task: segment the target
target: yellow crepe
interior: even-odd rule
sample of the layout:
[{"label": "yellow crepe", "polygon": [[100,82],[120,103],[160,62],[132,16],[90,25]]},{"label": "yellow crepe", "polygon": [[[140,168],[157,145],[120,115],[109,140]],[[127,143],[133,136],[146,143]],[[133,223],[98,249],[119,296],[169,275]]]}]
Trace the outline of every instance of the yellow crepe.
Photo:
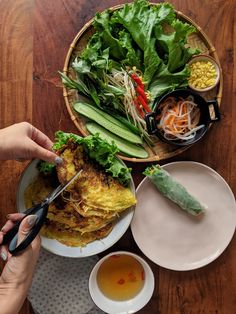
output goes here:
[{"label": "yellow crepe", "polygon": [[101,239],[105,237],[111,232],[112,228],[112,224],[110,224],[97,231],[90,232],[82,234],[80,232],[69,229],[68,228],[67,230],[65,225],[49,221],[47,225],[44,225],[42,229],[41,230],[41,234],[46,237],[48,238],[55,239],[64,244],[68,246],[80,247],[84,247],[85,246],[89,243],[93,241]]},{"label": "yellow crepe", "polygon": [[64,182],[69,179],[81,169],[83,169],[83,171],[78,179],[70,189],[70,191],[74,191],[77,197],[79,196],[83,203],[92,208],[98,208],[107,211],[121,212],[126,209],[136,204],[136,199],[130,189],[121,185],[119,182],[101,170],[95,167],[91,162],[84,163],[84,156],[81,151],[81,147],[74,149],[69,146],[60,154],[65,162],[57,167],[59,181]]},{"label": "yellow crepe", "polygon": [[79,193],[83,202],[88,206],[101,209],[108,211],[113,211],[120,212],[128,208],[136,203],[135,197],[129,188],[124,187],[117,181],[110,176],[105,175],[102,171],[96,170],[91,164],[86,164],[83,168],[84,170],[81,177],[75,184],[75,188]]},{"label": "yellow crepe", "polygon": [[78,203],[73,203],[74,209],[80,214],[85,217],[95,216],[102,217],[105,219],[110,219],[114,218],[114,219],[119,216],[118,213],[117,213],[113,211],[108,211],[101,209],[92,207],[87,205],[82,202]]},{"label": "yellow crepe", "polygon": [[39,175],[27,188],[24,193],[25,207],[28,208],[40,203],[42,201],[56,188],[54,186],[53,188],[53,183],[50,177],[46,180],[45,181],[45,176],[41,175]]},{"label": "yellow crepe", "polygon": [[58,207],[55,203],[50,204],[47,217],[49,220],[60,223],[65,225],[69,228],[75,231],[79,231],[82,233],[94,231],[100,229],[105,226],[115,218],[116,217],[107,219],[101,217],[95,216],[84,217],[77,212],[74,208],[73,203],[68,202],[63,204],[62,201]]}]

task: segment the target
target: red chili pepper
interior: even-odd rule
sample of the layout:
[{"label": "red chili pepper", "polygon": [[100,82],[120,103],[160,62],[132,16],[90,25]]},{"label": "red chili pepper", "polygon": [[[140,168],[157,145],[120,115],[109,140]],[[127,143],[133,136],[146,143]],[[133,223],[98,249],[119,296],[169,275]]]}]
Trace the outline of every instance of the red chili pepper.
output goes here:
[{"label": "red chili pepper", "polygon": [[144,90],[139,86],[138,85],[135,89],[138,94],[140,94],[145,101],[147,104],[148,102],[147,96]]},{"label": "red chili pepper", "polygon": [[124,284],[125,282],[126,281],[122,278],[116,283],[120,284]]},{"label": "red chili pepper", "polygon": [[137,99],[138,98],[134,98],[133,100],[136,107],[141,117],[144,118],[144,112],[143,112]]},{"label": "red chili pepper", "polygon": [[133,74],[132,72],[131,77],[144,91],[145,87],[141,79],[134,73]]},{"label": "red chili pepper", "polygon": [[137,281],[135,274],[132,272],[131,271],[128,275],[129,279],[129,281],[133,282]]},{"label": "red chili pepper", "polygon": [[139,102],[140,102],[146,112],[150,113],[151,111],[151,110],[141,95],[138,95],[137,97]]}]

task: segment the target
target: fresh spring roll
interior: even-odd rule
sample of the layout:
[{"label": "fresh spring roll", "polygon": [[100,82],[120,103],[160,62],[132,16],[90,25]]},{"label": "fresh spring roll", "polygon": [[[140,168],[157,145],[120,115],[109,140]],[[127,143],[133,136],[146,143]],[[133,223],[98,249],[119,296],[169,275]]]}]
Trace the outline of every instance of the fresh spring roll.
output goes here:
[{"label": "fresh spring roll", "polygon": [[198,215],[204,212],[206,208],[199,202],[196,198],[189,194],[185,187],[178,182],[174,180],[172,176],[166,171],[158,165],[157,166],[153,165],[153,166],[146,168],[143,174],[150,178],[150,179],[161,193],[166,197],[178,205],[184,210],[193,215]]}]

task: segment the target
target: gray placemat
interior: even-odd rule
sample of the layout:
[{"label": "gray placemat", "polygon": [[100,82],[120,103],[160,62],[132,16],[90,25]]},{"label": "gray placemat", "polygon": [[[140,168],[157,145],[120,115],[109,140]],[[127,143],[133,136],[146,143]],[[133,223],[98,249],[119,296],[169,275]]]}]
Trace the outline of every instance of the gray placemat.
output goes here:
[{"label": "gray placemat", "polygon": [[55,255],[41,248],[40,256],[37,265],[31,288],[29,292],[28,298],[32,305],[35,311],[39,314],[100,314],[104,312],[97,308],[94,304],[90,296],[88,288],[88,282],[90,273],[93,267],[99,259],[97,256],[75,259],[77,258],[68,258]]}]

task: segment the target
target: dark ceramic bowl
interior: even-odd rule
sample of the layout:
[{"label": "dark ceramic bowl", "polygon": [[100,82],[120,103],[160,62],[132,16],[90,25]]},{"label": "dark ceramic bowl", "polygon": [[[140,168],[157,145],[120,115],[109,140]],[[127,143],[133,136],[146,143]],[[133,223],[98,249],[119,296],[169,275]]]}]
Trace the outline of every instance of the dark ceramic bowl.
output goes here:
[{"label": "dark ceramic bowl", "polygon": [[[179,146],[191,145],[195,143],[201,139],[205,134],[209,128],[209,125],[214,122],[220,121],[220,113],[218,103],[216,99],[207,101],[200,95],[192,90],[184,89],[180,89],[171,92],[167,94],[158,101],[155,108],[155,112],[150,113],[146,114],[145,119],[146,120],[148,133],[154,135],[158,136],[162,141]],[[203,124],[205,126],[198,130],[194,138],[187,140],[169,140],[164,137],[162,130],[158,128],[158,121],[156,117],[160,114],[160,104],[164,102],[168,97],[174,97],[177,101],[180,97],[185,99],[189,96],[194,96],[194,101],[197,105],[200,110],[200,116],[199,125]]]}]

